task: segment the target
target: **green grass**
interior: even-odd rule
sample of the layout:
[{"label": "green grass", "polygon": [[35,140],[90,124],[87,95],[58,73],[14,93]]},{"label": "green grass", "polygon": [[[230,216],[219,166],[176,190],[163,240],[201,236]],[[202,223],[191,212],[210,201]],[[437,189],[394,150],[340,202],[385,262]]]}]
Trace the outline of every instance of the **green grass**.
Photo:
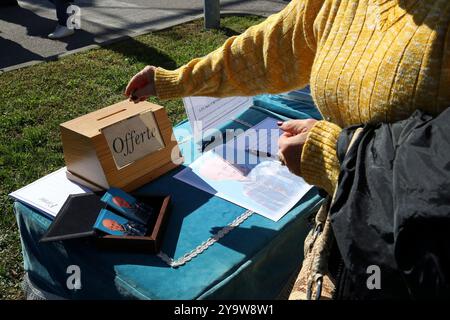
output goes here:
[{"label": "green grass", "polygon": [[[200,20],[123,41],[106,47],[68,56],[53,62],[43,63],[22,69],[5,73],[0,75],[0,299],[22,299],[20,284],[23,274],[22,259],[19,236],[12,208],[12,201],[8,197],[9,193],[65,165],[59,131],[59,124],[66,121],[124,99],[123,91],[130,78],[146,65],[150,64],[172,69],[185,63],[195,57],[202,56],[221,45],[228,36],[240,33],[250,26],[262,21],[261,17],[224,17],[221,22],[223,27],[220,31],[204,31]],[[156,99],[150,99],[154,102],[165,106],[171,120],[175,124],[186,116],[180,99],[161,102]]]}]

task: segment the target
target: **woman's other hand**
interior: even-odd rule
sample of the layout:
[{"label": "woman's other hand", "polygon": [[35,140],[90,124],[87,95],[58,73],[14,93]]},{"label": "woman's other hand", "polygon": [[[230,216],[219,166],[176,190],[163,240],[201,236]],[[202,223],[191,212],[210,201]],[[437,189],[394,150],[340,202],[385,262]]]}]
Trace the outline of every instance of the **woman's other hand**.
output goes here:
[{"label": "woman's other hand", "polygon": [[155,71],[156,67],[152,66],[146,66],[145,68],[132,77],[127,86],[125,90],[125,94],[130,100],[136,103],[143,101],[147,99],[151,96],[155,96],[156,94],[155,83],[154,79]]},{"label": "woman's other hand", "polygon": [[301,120],[290,120],[283,122],[278,122],[279,128],[285,132],[287,132],[293,135],[294,135],[307,132],[312,128],[317,121],[318,120],[312,119],[305,119]]},{"label": "woman's other hand", "polygon": [[280,159],[288,168],[291,172],[299,176],[300,176],[300,163],[303,146],[306,141],[308,133],[317,121],[313,119],[307,119],[305,120],[292,120],[281,123],[279,123],[279,127],[284,131],[278,140],[279,154]]}]

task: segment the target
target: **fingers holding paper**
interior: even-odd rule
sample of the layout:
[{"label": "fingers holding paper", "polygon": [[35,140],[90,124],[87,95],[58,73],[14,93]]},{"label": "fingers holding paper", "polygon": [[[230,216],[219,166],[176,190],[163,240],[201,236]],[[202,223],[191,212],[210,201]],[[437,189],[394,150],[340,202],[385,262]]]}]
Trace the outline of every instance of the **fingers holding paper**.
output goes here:
[{"label": "fingers holding paper", "polygon": [[286,165],[291,172],[297,175],[300,175],[300,160],[302,149],[307,137],[307,133],[304,133],[293,136],[289,133],[284,132],[280,137],[278,142],[279,150],[279,157],[280,161]]},{"label": "fingers holding paper", "polygon": [[309,131],[314,125],[317,121],[318,120],[312,119],[302,119],[300,120],[289,120],[284,122],[280,122],[279,124],[279,128],[285,132],[287,132],[293,135],[304,133]]},{"label": "fingers holding paper", "polygon": [[305,120],[292,120],[284,122],[278,126],[285,132],[279,137],[278,144],[279,150],[278,155],[281,162],[286,165],[291,172],[300,176],[301,173],[300,162],[302,150],[307,138],[308,133],[313,126],[316,120],[312,119],[307,119]]}]

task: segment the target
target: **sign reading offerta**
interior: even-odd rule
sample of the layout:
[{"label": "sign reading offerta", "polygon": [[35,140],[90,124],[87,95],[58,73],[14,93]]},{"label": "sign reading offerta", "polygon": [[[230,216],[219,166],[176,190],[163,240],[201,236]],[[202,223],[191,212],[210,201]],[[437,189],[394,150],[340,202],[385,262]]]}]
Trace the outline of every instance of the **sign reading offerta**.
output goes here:
[{"label": "sign reading offerta", "polygon": [[121,121],[102,129],[115,163],[118,169],[122,168],[152,153],[164,148],[164,143],[156,123],[154,116],[152,112],[146,112]]}]

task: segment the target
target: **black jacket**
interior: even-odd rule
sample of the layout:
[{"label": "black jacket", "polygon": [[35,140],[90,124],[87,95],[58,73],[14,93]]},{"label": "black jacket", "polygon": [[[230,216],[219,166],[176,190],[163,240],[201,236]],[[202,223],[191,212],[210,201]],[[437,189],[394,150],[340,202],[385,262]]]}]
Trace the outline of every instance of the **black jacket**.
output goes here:
[{"label": "black jacket", "polygon": [[[356,127],[345,129],[338,140],[338,156],[341,162],[341,171],[335,201],[330,210],[330,214],[337,247],[343,262],[343,267],[339,272],[336,299],[417,299],[450,298],[450,108],[434,118],[418,110],[406,120],[391,124],[366,125],[361,135],[345,156],[347,146]],[[381,289],[368,290],[367,281],[374,271],[369,266],[378,266],[381,277]]]}]

